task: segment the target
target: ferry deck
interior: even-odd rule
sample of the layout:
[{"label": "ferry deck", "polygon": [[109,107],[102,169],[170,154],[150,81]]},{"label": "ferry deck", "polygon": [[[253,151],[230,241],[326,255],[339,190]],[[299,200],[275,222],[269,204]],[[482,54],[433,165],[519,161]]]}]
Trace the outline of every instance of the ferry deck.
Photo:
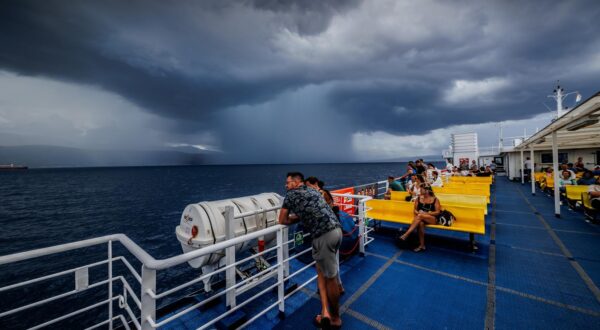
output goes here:
[{"label": "ferry deck", "polygon": [[[354,255],[340,266],[346,293],[340,300],[344,329],[596,329],[600,328],[600,230],[598,226],[585,221],[583,215],[564,206],[561,218],[555,218],[552,198],[542,193],[532,196],[529,186],[511,182],[501,176],[492,187],[492,197],[486,221],[486,236],[477,238],[479,250],[473,254],[465,249],[465,234],[429,230],[426,235],[427,249],[423,254],[401,249],[395,245],[393,225],[383,224],[392,230],[380,230],[374,233],[375,240],[368,246],[364,257]],[[312,320],[321,308],[314,282],[287,301],[285,319],[278,318],[276,310],[266,314],[247,327],[253,329],[292,329],[313,327]],[[168,325],[167,329],[196,329],[215,312],[198,311]]]},{"label": "ferry deck", "polygon": [[[356,253],[341,264],[341,276],[346,292],[340,301],[344,329],[586,329],[600,329],[600,226],[586,221],[582,213],[561,205],[561,218],[555,217],[553,199],[542,193],[532,196],[529,185],[511,182],[505,177],[497,177],[491,188],[491,196],[485,221],[485,235],[476,236],[478,251],[472,252],[469,248],[468,234],[428,229],[426,235],[427,251],[419,253],[397,247],[395,237],[400,225],[385,222],[369,235],[373,239],[365,248],[364,257]],[[202,293],[188,296],[172,304],[160,306],[148,297],[147,290],[126,286],[120,296],[110,288],[109,299],[78,311],[92,311],[108,303],[109,310],[96,313],[107,320],[89,328],[146,328],[177,329],[234,328],[241,324],[248,329],[283,329],[314,328],[312,320],[320,310],[313,267],[293,258],[289,272],[298,275],[286,282],[299,285],[286,295],[283,314],[277,307],[284,292],[277,292],[279,283],[265,282],[239,294],[236,312],[224,317],[228,310],[223,299],[214,299],[215,303],[197,307],[207,296]],[[115,284],[119,278],[115,275],[104,281],[80,286],[87,280],[87,267],[63,271],[59,275],[75,273],[76,289],[44,301],[50,303],[89,288]],[[77,312],[43,323],[41,328],[84,328],[88,326],[67,320]],[[6,265],[20,258],[36,258],[44,254],[57,252],[58,247],[16,255],[0,257],[0,264]],[[121,240],[138,259],[148,258],[130,243]],[[172,264],[174,259],[156,260],[149,262],[159,269],[166,269],[164,262]],[[145,267],[136,277],[145,287],[149,272]],[[99,238],[88,241],[86,245],[106,243],[106,239]],[[0,288],[0,297],[16,286],[11,285]],[[113,260],[111,241],[108,241],[109,260]],[[158,297],[170,292],[164,290],[153,290]],[[42,320],[44,315],[39,312],[31,314]],[[14,312],[0,311],[0,318]],[[146,311],[148,307],[157,308],[156,313]],[[24,317],[21,310],[13,317]],[[141,291],[139,300],[131,301]],[[146,313],[152,317],[139,317]],[[106,265],[106,261],[94,265]],[[112,275],[112,263],[108,263]]]}]

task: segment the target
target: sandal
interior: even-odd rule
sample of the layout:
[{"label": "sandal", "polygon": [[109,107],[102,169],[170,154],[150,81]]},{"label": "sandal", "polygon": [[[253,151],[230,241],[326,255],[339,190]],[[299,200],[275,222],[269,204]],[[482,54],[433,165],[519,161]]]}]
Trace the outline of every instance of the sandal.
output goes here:
[{"label": "sandal", "polygon": [[413,251],[417,253],[420,252],[427,250],[426,249],[426,247],[418,247],[413,250]]},{"label": "sandal", "polygon": [[[313,320],[313,324],[318,328],[330,329],[328,328],[332,325],[330,325],[330,318],[328,317],[324,317],[319,314]],[[319,320],[320,318],[320,322]]]}]

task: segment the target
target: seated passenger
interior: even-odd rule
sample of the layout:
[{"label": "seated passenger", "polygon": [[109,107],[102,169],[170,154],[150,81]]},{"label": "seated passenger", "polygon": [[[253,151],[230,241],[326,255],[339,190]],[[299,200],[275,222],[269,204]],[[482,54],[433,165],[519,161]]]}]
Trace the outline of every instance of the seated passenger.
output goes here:
[{"label": "seated passenger", "polygon": [[443,182],[441,178],[439,176],[437,171],[432,171],[432,178],[430,182],[430,185],[433,187],[441,187],[443,186]]},{"label": "seated passenger", "polygon": [[588,193],[590,197],[591,206],[596,210],[600,210],[600,178],[598,178],[595,184],[589,186],[588,191]]},{"label": "seated passenger", "polygon": [[593,175],[597,176],[600,175],[600,165],[596,165],[593,171],[592,170]]},{"label": "seated passenger", "polygon": [[584,170],[583,175],[577,182],[578,185],[590,185],[594,184],[596,180],[592,172],[588,170]]},{"label": "seated passenger", "polygon": [[417,174],[418,175],[413,175],[409,184],[409,188],[408,191],[409,191],[411,195],[411,199],[409,200],[413,201],[417,199],[421,192],[421,188],[425,185],[425,181],[423,177],[421,175]]},{"label": "seated passenger", "polygon": [[566,190],[565,186],[568,185],[577,185],[576,181],[570,177],[571,173],[567,170],[563,170],[562,174],[559,180],[558,185],[560,192],[565,192]]},{"label": "seated passenger", "polygon": [[418,252],[426,250],[425,241],[425,226],[428,225],[437,224],[437,218],[441,211],[441,206],[439,201],[436,197],[431,187],[425,187],[421,190],[422,192],[414,203],[414,216],[413,221],[408,230],[400,238],[404,240],[416,229],[418,229],[419,241],[419,246],[413,251]]},{"label": "seated passenger", "polygon": [[391,191],[407,191],[404,187],[401,182],[396,181],[394,177],[392,176],[388,176],[388,185],[389,189],[388,190],[385,194],[384,199],[388,200],[391,199]]},{"label": "seated passenger", "polygon": [[[559,169],[559,170],[564,171],[566,170],[569,171],[570,175],[570,179],[576,179],[576,175],[574,171],[571,169],[569,169],[569,164],[562,164]],[[572,165],[571,163],[570,165]]]},{"label": "seated passenger", "polygon": [[577,161],[574,165],[574,167],[577,171],[581,171],[585,170],[585,166],[582,157],[578,157]]}]

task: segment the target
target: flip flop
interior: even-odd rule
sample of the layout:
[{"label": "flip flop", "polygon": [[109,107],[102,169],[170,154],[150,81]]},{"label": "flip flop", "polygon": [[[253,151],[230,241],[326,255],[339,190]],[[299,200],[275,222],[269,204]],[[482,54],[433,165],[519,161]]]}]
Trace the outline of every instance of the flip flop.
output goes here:
[{"label": "flip flop", "polygon": [[424,251],[427,249],[424,247],[418,247],[413,250],[413,251],[417,253],[420,252]]},{"label": "flip flop", "polygon": [[[330,325],[330,321],[329,317],[324,317],[319,314],[313,320],[313,324],[318,328],[329,329]],[[320,315],[321,317],[320,323],[318,320],[317,320]]]}]

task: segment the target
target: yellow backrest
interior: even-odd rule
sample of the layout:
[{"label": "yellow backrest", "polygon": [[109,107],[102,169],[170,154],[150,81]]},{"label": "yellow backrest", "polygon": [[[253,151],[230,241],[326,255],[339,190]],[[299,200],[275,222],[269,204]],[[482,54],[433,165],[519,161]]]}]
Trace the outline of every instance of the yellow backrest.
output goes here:
[{"label": "yellow backrest", "polygon": [[391,191],[391,195],[390,199],[393,200],[405,200],[406,196],[410,195],[409,194],[409,192],[403,191]]},{"label": "yellow backrest", "polygon": [[575,200],[581,200],[581,194],[588,191],[588,186],[586,185],[567,185],[565,186],[566,190],[566,196],[568,199]]},{"label": "yellow backrest", "polygon": [[483,177],[463,176],[451,176],[450,178],[450,182],[454,182],[473,183],[487,183],[491,184],[492,182],[492,178],[491,176],[487,177]]},{"label": "yellow backrest", "polygon": [[545,173],[543,172],[536,172],[534,175],[535,180],[536,182],[540,182],[545,175]]},{"label": "yellow backrest", "polygon": [[591,204],[591,199],[589,195],[589,193],[585,192],[581,194],[581,196],[582,202],[584,206],[585,207],[589,209],[593,209],[592,205]]},{"label": "yellow backrest", "polygon": [[449,182],[444,185],[444,187],[459,187],[472,188],[477,189],[490,190],[490,185],[486,183],[472,182],[467,183],[457,182]]},{"label": "yellow backrest", "polygon": [[481,208],[477,208],[462,206],[451,205],[447,205],[442,208],[451,212],[455,216],[457,223],[463,222],[464,223],[474,223],[479,224],[483,226],[485,225],[485,216],[484,212]]},{"label": "yellow backrest", "polygon": [[474,188],[467,186],[446,186],[442,187],[432,187],[435,193],[450,194],[456,194],[477,195],[482,195],[487,197],[491,196],[490,195],[489,189]]}]

